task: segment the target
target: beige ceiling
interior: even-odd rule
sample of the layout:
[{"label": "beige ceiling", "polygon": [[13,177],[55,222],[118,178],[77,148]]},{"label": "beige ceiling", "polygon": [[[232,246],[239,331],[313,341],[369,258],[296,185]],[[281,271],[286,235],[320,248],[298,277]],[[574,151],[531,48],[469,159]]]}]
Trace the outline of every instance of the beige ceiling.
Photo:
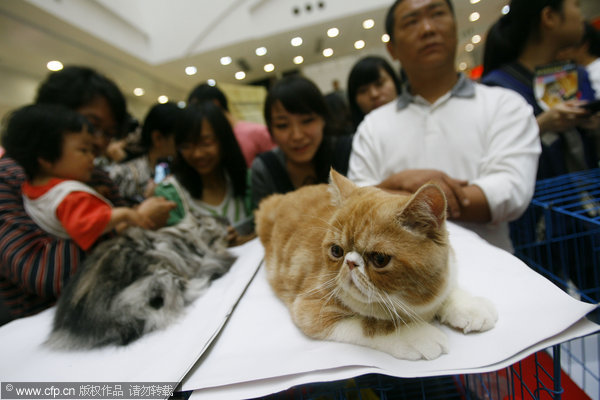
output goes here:
[{"label": "beige ceiling", "polygon": [[[131,106],[141,109],[154,103],[159,95],[163,94],[174,100],[184,100],[189,90],[199,82],[211,78],[221,83],[243,84],[279,76],[283,72],[297,68],[292,62],[293,56],[302,55],[305,61],[300,68],[328,62],[351,55],[380,52],[384,45],[380,40],[383,29],[383,18],[392,0],[58,0],[1,0],[0,5],[0,113],[32,100],[37,84],[47,75],[46,63],[56,58],[65,64],[83,64],[92,66],[116,80],[126,95]],[[459,27],[459,54],[456,62],[465,61],[471,66],[481,58],[480,44],[470,54],[462,50],[475,33],[484,37],[489,24],[495,20],[508,0],[482,0],[475,5],[469,0],[453,0]],[[375,28],[365,31],[360,24],[366,18],[375,19]],[[304,40],[302,46],[295,48],[290,45],[290,38],[300,35]],[[134,87],[143,87],[147,94],[137,99],[131,94]],[[338,27],[341,35],[330,39],[326,33],[329,27]],[[233,73],[245,68],[247,76],[244,81],[236,81]],[[320,53],[325,46],[334,49],[334,56],[327,59]],[[199,70],[195,76],[187,76],[183,71],[190,64]],[[268,48],[268,54],[259,58],[254,52],[259,45]],[[367,44],[363,50],[354,50],[353,43],[361,38]],[[223,66],[218,62],[221,56],[230,56],[233,60],[231,65]],[[473,10],[479,12],[482,18],[473,23],[467,19]],[[262,67],[267,63],[274,63],[275,71],[266,74]]]}]

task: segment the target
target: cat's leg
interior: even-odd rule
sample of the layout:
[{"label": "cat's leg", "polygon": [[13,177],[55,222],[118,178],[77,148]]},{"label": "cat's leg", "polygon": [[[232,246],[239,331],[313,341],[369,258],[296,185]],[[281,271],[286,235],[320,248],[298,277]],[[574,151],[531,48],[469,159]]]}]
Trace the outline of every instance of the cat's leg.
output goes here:
[{"label": "cat's leg", "polygon": [[424,322],[418,323],[402,324],[397,327],[389,329],[377,329],[370,325],[366,326],[365,319],[337,305],[333,302],[324,306],[322,299],[297,298],[290,306],[291,315],[297,326],[308,336],[313,338],[357,344],[386,352],[397,358],[414,360],[421,359],[434,359],[447,352],[447,337],[439,328]]},{"label": "cat's leg", "polygon": [[431,324],[423,322],[416,322],[405,325],[401,325],[391,332],[376,333],[369,336],[365,334],[360,318],[350,318],[337,322],[328,338],[330,340],[353,343],[376,349],[392,355],[397,358],[412,360],[426,359],[431,360],[437,358],[442,354],[447,353],[447,336],[438,328]]},{"label": "cat's leg", "polygon": [[438,312],[437,315],[440,321],[450,326],[461,330],[465,333],[473,331],[485,331],[494,327],[497,320],[498,316],[495,306],[487,299],[482,297],[476,297],[461,289],[458,288],[453,290]]}]

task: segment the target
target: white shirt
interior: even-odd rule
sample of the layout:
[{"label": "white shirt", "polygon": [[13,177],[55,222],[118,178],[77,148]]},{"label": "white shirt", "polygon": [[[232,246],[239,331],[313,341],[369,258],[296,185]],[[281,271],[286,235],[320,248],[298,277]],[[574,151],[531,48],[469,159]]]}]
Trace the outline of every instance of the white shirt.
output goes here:
[{"label": "white shirt", "polygon": [[379,184],[391,175],[407,169],[433,169],[442,171],[451,177],[464,180],[481,188],[486,197],[491,211],[492,220],[489,224],[458,223],[476,232],[496,246],[512,251],[507,222],[518,218],[527,207],[534,192],[538,160],[541,150],[538,134],[538,127],[531,108],[520,95],[507,89],[495,87],[489,87],[469,81],[463,74],[452,90],[434,103],[430,104],[420,96],[414,97],[405,89],[398,100],[383,106],[369,113],[360,125],[355,136],[350,160],[348,177],[360,186]]},{"label": "white shirt", "polygon": [[594,90],[596,99],[600,99],[600,58],[596,58],[593,62],[589,64],[585,67],[588,73],[589,79]]}]

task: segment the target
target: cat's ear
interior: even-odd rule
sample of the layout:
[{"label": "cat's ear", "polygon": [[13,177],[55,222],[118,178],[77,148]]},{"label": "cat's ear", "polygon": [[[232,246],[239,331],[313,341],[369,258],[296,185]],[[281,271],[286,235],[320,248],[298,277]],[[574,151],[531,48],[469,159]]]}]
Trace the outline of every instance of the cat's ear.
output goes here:
[{"label": "cat's ear", "polygon": [[334,206],[339,206],[345,198],[347,198],[352,191],[358,187],[347,178],[337,172],[332,168],[330,170],[329,189],[330,194],[331,192],[332,202]]},{"label": "cat's ear", "polygon": [[411,197],[398,216],[400,223],[410,230],[424,234],[430,237],[437,235],[446,218],[447,201],[444,193],[438,186],[432,183],[424,184],[416,193],[414,193]]}]

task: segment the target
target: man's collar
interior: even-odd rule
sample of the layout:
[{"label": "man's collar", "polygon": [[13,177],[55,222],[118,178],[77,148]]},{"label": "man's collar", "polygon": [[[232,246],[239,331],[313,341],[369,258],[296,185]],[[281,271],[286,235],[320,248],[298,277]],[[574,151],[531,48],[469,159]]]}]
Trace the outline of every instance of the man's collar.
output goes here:
[{"label": "man's collar", "polygon": [[[450,93],[451,97],[467,98],[471,98],[475,96],[475,86],[473,82],[463,73],[459,73],[457,82],[451,90]],[[407,81],[403,86],[402,92],[398,98],[397,103],[397,110],[401,110],[407,107],[410,103],[414,101],[415,97],[410,90],[410,83]]]}]

